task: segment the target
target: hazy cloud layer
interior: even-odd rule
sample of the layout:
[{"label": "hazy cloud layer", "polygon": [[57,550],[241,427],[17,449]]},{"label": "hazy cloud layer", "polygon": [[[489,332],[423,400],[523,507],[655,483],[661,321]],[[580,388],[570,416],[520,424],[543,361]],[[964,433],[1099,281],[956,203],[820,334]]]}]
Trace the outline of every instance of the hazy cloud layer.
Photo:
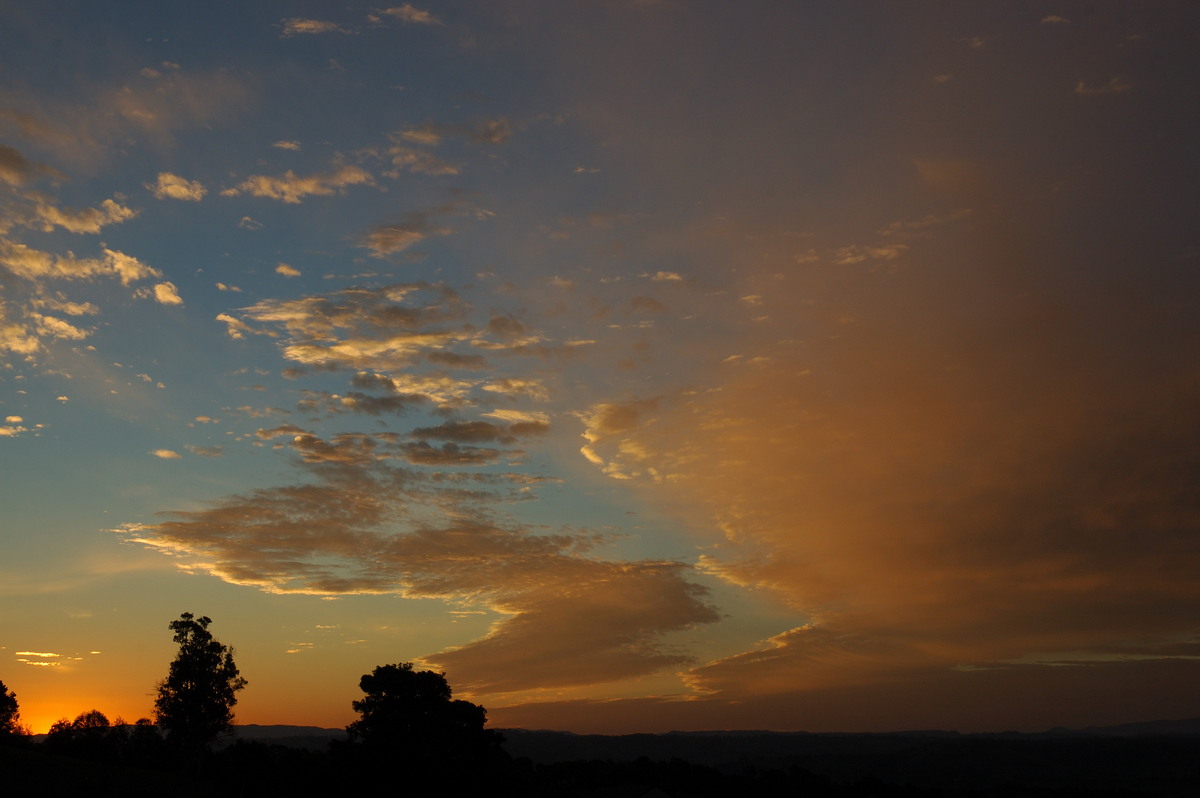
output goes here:
[{"label": "hazy cloud layer", "polygon": [[[781,281],[744,312],[756,315],[755,334],[710,371],[710,388],[651,400],[598,403],[584,414],[584,455],[612,477],[634,478],[683,509],[720,525],[727,542],[698,561],[701,570],[739,587],[776,597],[809,622],[765,640],[761,647],[692,669],[688,683],[716,698],[864,685],[895,678],[906,669],[988,668],[1024,664],[1173,657],[1173,644],[1196,638],[1200,592],[1191,576],[1200,565],[1200,509],[1189,477],[1200,469],[1200,426],[1190,409],[1200,398],[1200,384],[1188,362],[1195,324],[1174,344],[1155,343],[1153,363],[1136,354],[1161,322],[1102,287],[1076,296],[1068,316],[1025,275],[1005,275],[991,266],[1007,252],[979,254],[968,276],[927,257],[932,248],[974,233],[961,225],[942,229],[938,245],[915,237],[881,257],[874,245],[845,246],[810,261],[805,275]],[[1022,293],[1024,321],[1014,328],[1006,313]],[[887,227],[915,231],[925,236],[931,226],[906,223]],[[841,303],[844,287],[857,283],[853,306]],[[881,277],[876,261],[895,262],[899,268]],[[788,313],[806,298],[810,304],[800,319]],[[1092,264],[1112,259],[1098,249],[1088,254]],[[877,294],[864,288],[867,282],[885,284]],[[1118,353],[1105,340],[1125,341]]]}]

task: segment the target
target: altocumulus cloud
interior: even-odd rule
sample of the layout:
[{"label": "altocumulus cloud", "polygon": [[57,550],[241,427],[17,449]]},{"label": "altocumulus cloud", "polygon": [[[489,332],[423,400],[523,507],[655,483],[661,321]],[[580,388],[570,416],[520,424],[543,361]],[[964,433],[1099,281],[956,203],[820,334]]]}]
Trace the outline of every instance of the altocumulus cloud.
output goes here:
[{"label": "altocumulus cloud", "polygon": [[[436,424],[414,423],[408,433],[340,431],[329,435],[292,423],[256,430],[254,438],[291,454],[306,480],[226,497],[201,510],[172,512],[160,523],[125,525],[126,539],[175,555],[182,567],[271,592],[328,595],[383,593],[440,600],[497,614],[497,619],[484,637],[425,657],[449,671],[456,684],[476,693],[500,693],[611,682],[688,664],[691,658],[668,643],[670,635],[719,618],[688,564],[659,560],[614,561],[597,555],[606,537],[584,530],[543,530],[501,517],[506,504],[527,500],[538,476],[491,466],[521,458],[514,445],[543,437],[552,428],[549,415],[527,404],[546,401],[545,389],[529,390],[531,379],[514,370],[529,343],[542,337],[511,315],[494,324],[480,324],[472,304],[446,285],[410,283],[257,303],[226,318],[233,332],[274,332],[282,354],[302,380],[306,368],[346,373],[352,391],[307,391],[297,407],[306,413],[392,415],[438,408],[444,418]],[[492,364],[503,356],[506,371]]]},{"label": "altocumulus cloud", "polygon": [[[95,208],[73,209],[58,206],[50,196],[27,186],[41,176],[58,174],[54,170],[31,163],[15,149],[8,146],[0,152],[0,179],[14,187],[4,217],[0,222],[0,276],[7,289],[0,298],[0,351],[18,355],[30,361],[54,341],[78,341],[87,338],[92,331],[52,314],[57,313],[76,317],[99,314],[99,307],[92,302],[72,300],[60,285],[114,278],[125,287],[142,280],[162,277],[161,273],[135,257],[101,244],[98,256],[78,257],[74,251],[54,252],[35,248],[19,240],[21,230],[28,229],[49,233],[58,228],[75,235],[98,234],[103,228],[136,217],[136,211],[110,198]],[[153,289],[138,288],[137,293]]]}]

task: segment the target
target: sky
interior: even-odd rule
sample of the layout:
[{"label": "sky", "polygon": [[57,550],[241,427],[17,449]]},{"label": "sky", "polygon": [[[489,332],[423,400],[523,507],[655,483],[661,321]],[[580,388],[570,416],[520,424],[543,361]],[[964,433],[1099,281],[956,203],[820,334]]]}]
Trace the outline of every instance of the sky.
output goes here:
[{"label": "sky", "polygon": [[617,733],[694,729],[1031,731],[1200,715],[1200,9],[1192,2],[673,0],[193,3],[20,1],[0,4],[0,674],[34,732],[93,708],[130,721],[147,715],[176,648],[167,625],[184,611],[209,616],[249,682],[235,709],[239,723],[345,726],[360,676],[378,665],[410,661],[445,673],[457,696],[486,706],[492,726]]}]

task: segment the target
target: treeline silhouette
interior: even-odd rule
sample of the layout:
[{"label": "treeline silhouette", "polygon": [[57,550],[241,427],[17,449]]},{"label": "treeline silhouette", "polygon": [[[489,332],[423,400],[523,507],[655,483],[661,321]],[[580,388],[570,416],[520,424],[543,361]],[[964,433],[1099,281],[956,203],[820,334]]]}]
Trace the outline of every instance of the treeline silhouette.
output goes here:
[{"label": "treeline silhouette", "polygon": [[180,648],[167,676],[157,687],[152,719],[112,720],[96,709],[57,721],[39,742],[20,724],[18,697],[0,681],[0,782],[6,794],[161,796],[325,796],[347,792],[588,798],[747,796],[833,798],[980,798],[1074,796],[1105,798],[1200,795],[1200,736],[1174,735],[1135,739],[935,734],[885,735],[635,735],[613,738],[512,730],[513,750],[530,755],[513,757],[501,733],[486,728],[486,709],[455,698],[443,674],[416,670],[411,663],[381,665],[358,681],[365,697],[351,703],[359,718],[323,747],[298,747],[236,737],[232,709],[246,683],[235,666],[233,650],[212,638],[209,618],[184,613],[169,625]]},{"label": "treeline silhouette", "polygon": [[798,768],[730,773],[676,759],[667,762],[592,760],[535,764],[530,758],[511,758],[499,733],[486,728],[486,708],[454,697],[443,674],[416,670],[411,663],[381,665],[359,679],[364,698],[351,703],[359,718],[346,727],[346,739],[331,739],[324,750],[312,750],[259,741],[234,739],[233,712],[237,693],[248,685],[235,664],[233,649],[217,641],[209,630],[211,618],[185,613],[168,625],[180,649],[156,691],[152,718],[113,721],[96,709],[57,721],[39,744],[20,725],[17,697],[0,682],[0,765],[7,789],[41,794],[204,795],[329,795],[354,790],[373,793],[383,789],[415,795],[580,796],[630,795],[701,796],[749,795],[872,796],[926,794],[878,783],[840,784]]}]

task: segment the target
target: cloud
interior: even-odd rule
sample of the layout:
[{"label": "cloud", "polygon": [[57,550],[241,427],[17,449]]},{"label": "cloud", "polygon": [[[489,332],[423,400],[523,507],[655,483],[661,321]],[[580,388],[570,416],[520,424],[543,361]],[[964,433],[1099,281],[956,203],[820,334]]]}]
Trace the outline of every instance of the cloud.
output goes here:
[{"label": "cloud", "polygon": [[0,144],[0,180],[12,186],[20,187],[26,184],[33,175],[40,170],[15,148]]},{"label": "cloud", "polygon": [[[384,594],[445,601],[456,609],[490,613],[495,620],[482,638],[445,650],[428,652],[425,661],[446,669],[460,689],[494,693],[611,682],[693,664],[691,656],[672,643],[672,635],[718,619],[691,565],[650,559],[619,562],[596,555],[605,539],[590,531],[529,526],[506,517],[507,506],[531,500],[542,476],[526,472],[517,443],[537,441],[552,432],[548,413],[528,406],[549,396],[541,360],[536,375],[521,372],[522,352],[541,336],[519,317],[477,308],[448,286],[418,282],[262,301],[228,314],[231,334],[273,333],[297,380],[319,371],[322,390],[303,390],[297,409],[307,421],[263,426],[253,433],[255,442],[289,453],[301,478],[287,484],[227,496],[204,508],[167,513],[160,522],[123,526],[125,539],[170,554],[179,567],[270,592],[321,595]],[[408,432],[345,430],[348,415],[395,416],[416,411],[439,411],[443,417],[419,415]],[[344,372],[350,389],[333,393],[324,388],[337,370]],[[340,414],[340,429],[327,435],[319,429],[329,414]],[[613,435],[622,428],[615,417],[596,425]]]},{"label": "cloud", "polygon": [[242,339],[247,335],[264,335],[271,336],[275,334],[272,331],[266,330],[258,330],[250,326],[241,320],[231,315],[222,313],[215,317],[216,320],[226,324],[226,332],[229,337],[236,340]]},{"label": "cloud", "polygon": [[165,150],[174,145],[176,132],[210,124],[244,108],[249,96],[245,86],[228,70],[220,69],[205,73],[169,68],[127,80],[94,79],[84,88],[84,102],[41,101],[37,103],[37,114],[0,111],[0,118],[13,124],[20,134],[70,168],[90,173],[131,144]]},{"label": "cloud", "polygon": [[1051,14],[1046,16],[1041,19],[1041,24],[1066,24],[1070,22],[1070,20],[1060,16]]},{"label": "cloud", "polygon": [[[122,531],[127,540],[172,554],[185,569],[209,573],[231,583],[256,586],[269,592],[327,595],[381,593],[454,602],[462,607],[485,607],[501,616],[484,638],[425,658],[450,672],[455,684],[475,693],[499,693],[533,688],[605,683],[688,663],[688,656],[664,643],[664,634],[717,620],[702,588],[687,579],[687,566],[659,561],[610,562],[586,557],[593,539],[581,534],[535,534],[524,528],[492,524],[474,516],[462,502],[462,492],[432,488],[414,475],[385,469],[363,435],[336,441],[302,439],[297,444],[317,482],[262,490],[228,498],[206,510],[171,513],[172,520],[150,525],[127,525]],[[425,524],[415,510],[430,502],[451,502],[458,520],[442,524]],[[434,457],[434,466],[446,466],[444,458]]]},{"label": "cloud", "polygon": [[170,282],[157,283],[153,288],[153,294],[156,301],[161,304],[168,305],[182,305],[183,301],[178,294],[176,286]]},{"label": "cloud", "polygon": [[400,6],[382,9],[379,13],[408,24],[437,25],[443,25],[443,23],[428,11],[420,10],[410,4],[406,3]]},{"label": "cloud", "polygon": [[237,196],[244,193],[253,196],[275,199],[291,204],[299,204],[306,196],[321,196],[340,193],[349,185],[374,185],[374,179],[369,173],[359,167],[344,165],[332,172],[300,177],[290,170],[279,176],[253,175],[235,187],[221,191],[222,196]]},{"label": "cloud", "polygon": [[437,146],[446,138],[452,136],[462,138],[474,143],[489,144],[502,144],[513,134],[508,118],[502,117],[488,119],[482,119],[470,124],[428,124],[404,129],[392,134],[391,138],[397,145],[412,144],[429,147]]},{"label": "cloud", "polygon": [[295,140],[279,140],[270,145],[276,148],[291,151],[299,151],[302,147],[300,142]]},{"label": "cloud", "polygon": [[17,661],[27,665],[38,667],[62,667],[66,661],[80,659],[77,657],[66,657],[62,654],[51,652],[17,651],[15,654]]},{"label": "cloud", "polygon": [[399,221],[377,225],[364,236],[360,246],[371,250],[374,256],[381,257],[403,251],[429,237],[447,235],[453,232],[451,228],[434,224],[431,220],[431,212],[411,212]]},{"label": "cloud", "polygon": [[36,313],[28,313],[27,318],[34,324],[38,337],[63,340],[81,340],[87,337],[89,333],[74,326],[67,322],[57,318]]},{"label": "cloud", "polygon": [[117,278],[123,286],[142,279],[162,276],[160,272],[144,264],[134,257],[115,250],[102,248],[103,257],[82,259],[69,252],[64,256],[33,249],[24,244],[0,237],[0,266],[19,278],[38,283],[44,280],[87,280],[99,278]]},{"label": "cloud", "polygon": [[[669,507],[684,508],[694,528],[719,527],[726,540],[705,552],[698,569],[750,595],[775,598],[795,616],[758,643],[689,671],[689,684],[715,701],[805,700],[821,691],[866,690],[916,677],[943,690],[959,668],[1055,667],[1069,659],[1106,669],[1120,656],[1164,657],[1176,642],[1193,639],[1200,595],[1190,574],[1200,566],[1193,530],[1200,528],[1200,507],[1186,477],[1200,467],[1200,423],[1188,409],[1200,398],[1189,351],[1195,328],[1166,344],[1146,327],[1162,309],[1121,301],[1115,283],[1076,294],[1069,315],[1061,311],[1059,250],[1041,251],[1049,229],[1028,234],[1042,208],[1003,212],[981,207],[955,227],[945,211],[885,230],[903,238],[904,249],[867,244],[821,250],[825,255],[787,279],[760,273],[736,293],[798,309],[753,331],[697,342],[712,353],[710,370],[689,376],[694,387],[646,398],[594,402],[583,413],[583,455],[605,474],[629,480]],[[1072,257],[1119,270],[1123,257],[1098,244]],[[996,228],[968,259],[958,250],[982,225]],[[732,351],[756,368],[719,368]],[[1004,269],[1023,255],[1030,269],[1018,275]],[[1170,285],[1191,284],[1171,269]]]},{"label": "cloud", "polygon": [[72,209],[66,208],[59,208],[43,200],[37,201],[33,209],[34,217],[25,223],[50,233],[57,226],[73,233],[99,233],[104,226],[123,222],[136,216],[137,212],[112,200],[103,200],[99,208]]},{"label": "cloud", "polygon": [[287,37],[298,35],[312,35],[328,33],[348,33],[351,32],[336,23],[321,20],[300,18],[288,18],[283,21],[283,27],[282,36]]},{"label": "cloud", "polygon": [[545,582],[539,589],[509,598],[504,605],[513,615],[481,640],[426,658],[454,675],[455,683],[472,692],[492,694],[548,687],[565,687],[604,684],[687,664],[689,655],[662,643],[663,634],[717,621],[716,612],[704,602],[704,589],[686,580],[686,568],[674,563],[646,561],[624,563],[578,560],[544,570]]},{"label": "cloud", "polygon": [[441,143],[445,130],[434,125],[430,124],[419,127],[406,129],[393,134],[393,138],[425,146],[435,146]]},{"label": "cloud", "polygon": [[833,262],[839,265],[853,265],[870,259],[887,261],[899,258],[909,249],[908,245],[902,244],[891,244],[880,246],[869,246],[851,245],[839,248],[830,254]]},{"label": "cloud", "polygon": [[1133,84],[1124,77],[1118,76],[1111,79],[1105,84],[1098,86],[1094,85],[1090,85],[1081,79],[1076,85],[1074,90],[1076,94],[1087,96],[1108,94],[1123,93],[1133,88]]},{"label": "cloud", "polygon": [[152,451],[151,454],[156,457],[162,459],[179,459],[183,456],[171,449],[160,448]]},{"label": "cloud", "polygon": [[484,356],[476,354],[463,354],[440,350],[427,353],[426,358],[430,363],[441,366],[458,369],[481,369],[487,367],[488,361]]},{"label": "cloud", "polygon": [[292,278],[300,276],[301,272],[297,269],[285,263],[279,263],[275,270],[276,273],[288,278]]},{"label": "cloud", "polygon": [[[435,373],[421,375],[412,370],[429,352],[472,345],[497,344],[466,321],[470,308],[453,290],[441,285],[425,283],[393,284],[376,289],[356,289],[286,300],[266,300],[238,311],[237,324],[230,327],[241,333],[283,334],[282,353],[286,359],[305,366],[387,374],[397,392],[409,392],[405,385],[422,385],[420,392],[438,387],[456,392],[472,385]],[[252,328],[251,323],[265,326]]]},{"label": "cloud", "polygon": [[266,440],[281,436],[286,436],[309,435],[308,431],[295,425],[290,424],[286,424],[269,429],[260,428],[255,433],[258,438]]},{"label": "cloud", "polygon": [[608,475],[620,478],[627,478],[641,472],[630,461],[618,459],[618,454],[605,454],[610,442],[617,440],[616,452],[622,452],[620,440],[638,428],[640,421],[648,414],[658,409],[658,400],[652,399],[617,403],[598,403],[578,414],[586,427],[581,436],[588,442],[579,450],[587,460],[601,467]]},{"label": "cloud", "polygon": [[401,450],[405,459],[413,465],[432,467],[460,467],[483,466],[493,464],[510,453],[500,449],[465,446],[461,446],[455,443],[447,443],[440,446],[434,446],[425,441],[402,445]]},{"label": "cloud", "polygon": [[94,315],[99,314],[99,308],[91,302],[76,302],[54,297],[42,296],[32,300],[30,304],[35,308],[53,310],[73,316]]},{"label": "cloud", "polygon": [[157,182],[146,186],[157,199],[172,199],[188,201],[200,201],[208,191],[199,181],[189,181],[182,177],[166,172],[158,173]]},{"label": "cloud", "polygon": [[434,427],[419,427],[409,433],[411,437],[419,439],[432,439],[471,443],[490,442],[513,443],[516,439],[507,427],[486,421],[449,421]]},{"label": "cloud", "polygon": [[103,264],[115,274],[124,286],[138,280],[161,277],[161,272],[140,262],[137,258],[125,254],[121,252],[103,248],[104,255]]},{"label": "cloud", "polygon": [[400,145],[393,145],[386,151],[391,163],[397,170],[386,175],[394,178],[399,176],[399,170],[408,170],[412,172],[434,175],[455,175],[461,172],[460,167],[445,161],[427,152]]},{"label": "cloud", "polygon": [[540,400],[545,400],[549,399],[549,393],[543,381],[535,378],[511,377],[501,377],[489,380],[481,386],[484,391],[511,396],[519,396],[524,395]]},{"label": "cloud", "polygon": [[403,394],[391,396],[375,397],[364,393],[351,391],[337,399],[336,411],[364,413],[370,415],[394,414],[401,415],[428,403],[431,399],[423,394]]},{"label": "cloud", "polygon": [[470,140],[478,143],[499,144],[504,142],[510,137],[512,132],[508,120],[503,117],[479,122],[475,126],[462,130],[463,135]]},{"label": "cloud", "polygon": [[636,296],[630,300],[630,309],[655,314],[659,314],[667,312],[667,307],[657,300],[651,297],[643,296]]}]

